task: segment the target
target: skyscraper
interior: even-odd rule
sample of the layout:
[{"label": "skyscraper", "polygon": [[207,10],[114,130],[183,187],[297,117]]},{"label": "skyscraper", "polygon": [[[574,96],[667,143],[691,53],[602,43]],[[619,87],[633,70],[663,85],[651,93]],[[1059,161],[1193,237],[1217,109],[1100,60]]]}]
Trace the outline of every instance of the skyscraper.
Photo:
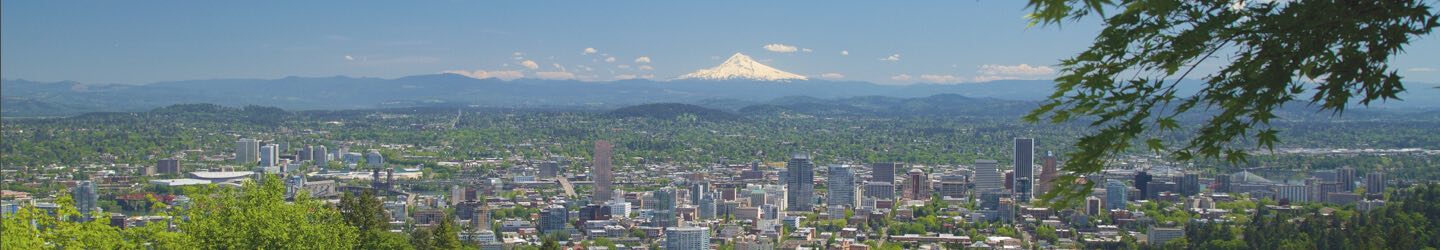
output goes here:
[{"label": "skyscraper", "polygon": [[243,138],[236,141],[235,153],[236,157],[235,162],[240,165],[245,166],[252,164],[256,164],[260,159],[259,153],[260,149],[259,141],[254,139],[247,138]]},{"label": "skyscraper", "polygon": [[1180,185],[1180,194],[1187,196],[1193,196],[1199,194],[1200,190],[1200,186],[1199,181],[1198,174],[1192,173],[1187,173],[1181,176],[1179,181],[1177,181]]},{"label": "skyscraper", "polygon": [[1128,192],[1128,187],[1122,182],[1118,180],[1109,180],[1106,185],[1106,201],[1104,205],[1106,206],[1107,210],[1124,209],[1126,204],[1127,199],[1126,196]]},{"label": "skyscraper", "polygon": [[278,145],[272,144],[268,144],[270,145],[261,146],[259,150],[260,160],[260,167],[273,167],[278,165],[278,152]]},{"label": "skyscraper", "polygon": [[787,190],[787,207],[786,211],[810,211],[813,209],[814,197],[814,179],[813,164],[809,155],[802,153],[792,155],[792,159],[787,164],[787,177],[785,181]]},{"label": "skyscraper", "polygon": [[1365,194],[1383,194],[1385,190],[1386,186],[1386,182],[1385,173],[1381,170],[1375,170],[1365,175],[1366,179],[1365,181],[1366,185]]},{"label": "skyscraper", "polygon": [[1033,173],[1034,167],[1034,139],[1030,138],[1014,138],[1014,178],[1013,189],[1016,193],[1017,201],[1029,201],[1032,196],[1033,184],[1035,177]]},{"label": "skyscraper", "polygon": [[94,183],[90,181],[80,181],[73,190],[72,197],[76,208],[83,216],[84,220],[88,221],[93,218],[91,213],[96,211],[98,207],[98,196],[96,192],[96,188]]},{"label": "skyscraper", "polygon": [[322,145],[319,145],[314,147],[311,153],[311,157],[314,163],[318,167],[324,167],[328,165],[329,159],[328,154],[329,152],[326,146]]},{"label": "skyscraper", "polygon": [[653,192],[653,195],[656,201],[656,205],[651,209],[654,209],[652,221],[652,226],[661,227],[673,227],[677,226],[676,210],[677,206],[676,197],[676,189],[669,187],[665,187]]},{"label": "skyscraper", "polygon": [[1145,171],[1137,172],[1134,178],[1134,184],[1140,191],[1140,198],[1136,199],[1149,199],[1152,195],[1153,190],[1149,188],[1150,184],[1153,179],[1154,178]]},{"label": "skyscraper", "polygon": [[709,242],[709,229],[705,227],[675,227],[665,229],[665,250],[703,250],[710,249]]},{"label": "skyscraper", "polygon": [[612,187],[613,176],[611,163],[612,145],[607,141],[599,140],[594,143],[592,171],[594,183],[594,193],[591,200],[596,201],[605,201],[611,199],[612,191]]},{"label": "skyscraper", "polygon": [[856,178],[850,167],[845,165],[830,165],[827,180],[827,188],[826,205],[838,205],[848,207],[854,207],[857,200],[856,189]]},{"label": "skyscraper", "polygon": [[1354,191],[1356,187],[1355,180],[1355,169],[1348,166],[1337,169],[1337,180],[1341,185],[1342,191]]},{"label": "skyscraper", "polygon": [[998,169],[998,162],[994,160],[976,160],[975,165],[974,189],[981,191],[991,189],[1002,189],[1002,177]]},{"label": "skyscraper", "polygon": [[1053,184],[1053,182],[1057,177],[1059,173],[1057,168],[1058,164],[1057,156],[1054,156],[1053,152],[1047,151],[1045,156],[1042,159],[1042,169],[1040,176],[1035,184],[1035,193],[1039,194],[1048,193]]},{"label": "skyscraper", "polygon": [[871,163],[872,171],[872,176],[871,181],[878,182],[884,182],[893,183],[895,182],[896,172],[903,164],[895,163]]},{"label": "skyscraper", "polygon": [[689,204],[696,205],[700,204],[700,200],[702,199],[704,195],[709,193],[708,183],[698,181],[690,183],[689,188],[689,194],[690,192],[689,200]]},{"label": "skyscraper", "polygon": [[932,197],[929,193],[931,188],[929,179],[925,172],[917,168],[918,169],[913,169],[907,172],[906,193],[906,198],[913,200],[928,200]]}]

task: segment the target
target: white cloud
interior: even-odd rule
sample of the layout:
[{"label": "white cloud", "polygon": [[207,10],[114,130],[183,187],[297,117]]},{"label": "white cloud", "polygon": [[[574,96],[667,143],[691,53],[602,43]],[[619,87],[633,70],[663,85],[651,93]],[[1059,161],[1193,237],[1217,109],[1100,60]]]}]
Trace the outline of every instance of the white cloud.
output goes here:
[{"label": "white cloud", "polygon": [[1001,80],[1016,80],[1021,79],[1020,77],[1010,76],[986,75],[978,76],[972,78],[972,82],[985,82]]},{"label": "white cloud", "polygon": [[460,70],[449,70],[441,72],[443,73],[455,74],[478,79],[496,78],[503,80],[511,80],[524,77],[523,72],[517,71],[496,71],[476,70],[472,71]]},{"label": "white cloud", "polygon": [[552,63],[552,67],[559,69],[561,71],[568,72],[568,71],[564,66],[559,64],[560,63]]},{"label": "white cloud", "polygon": [[641,65],[637,67],[640,70],[654,70],[654,68],[652,66],[648,65]]},{"label": "white cloud", "polygon": [[651,58],[647,56],[642,56],[635,59],[634,62],[640,64],[644,64],[651,63]]},{"label": "white cloud", "polygon": [[961,78],[953,75],[939,75],[927,74],[923,74],[919,76],[920,81],[925,82],[932,83],[947,84],[960,83],[964,81]]},{"label": "white cloud", "polygon": [[897,75],[890,77],[891,80],[896,81],[910,81],[913,77],[907,74],[899,74],[901,75]]},{"label": "white cloud", "polygon": [[767,50],[772,52],[785,53],[792,53],[797,51],[797,47],[790,45],[780,44],[777,43],[773,44],[767,44],[762,47]]},{"label": "white cloud", "polygon": [[802,48],[801,51],[803,52],[810,53],[808,52],[813,52],[813,50],[809,48]]},{"label": "white cloud", "polygon": [[525,54],[521,52],[513,52],[512,55],[515,56],[522,56]]},{"label": "white cloud", "polygon": [[535,72],[536,77],[541,79],[552,80],[565,80],[574,79],[575,77],[574,73],[559,71],[547,71],[543,72]]},{"label": "white cloud", "polygon": [[820,77],[825,79],[836,80],[844,78],[845,76],[844,74],[831,72],[829,73],[824,73],[820,75]]},{"label": "white cloud", "polygon": [[526,60],[522,62],[521,61],[521,65],[529,69],[534,70],[539,68],[539,65],[535,62],[530,60]]},{"label": "white cloud", "polygon": [[616,58],[614,57],[607,57],[607,58],[603,60],[608,63],[612,63],[616,61]]},{"label": "white cloud", "polygon": [[637,77],[636,75],[632,74],[620,74],[622,75],[618,75],[614,76],[614,79],[617,80],[625,80],[636,79]]},{"label": "white cloud", "polygon": [[618,65],[615,67],[622,69],[628,69],[632,67],[630,65],[626,65],[622,64],[623,65]]},{"label": "white cloud", "polygon": [[900,54],[893,54],[891,55],[883,58],[879,58],[879,60],[884,61],[889,61],[893,62],[898,61],[900,60],[901,56]]},{"label": "white cloud", "polygon": [[586,55],[590,54],[594,54],[598,52],[598,50],[594,48],[588,47],[583,50],[582,54]]},{"label": "white cloud", "polygon": [[356,59],[350,55],[344,55],[344,59],[347,61],[353,61]]},{"label": "white cloud", "polygon": [[1037,67],[1026,64],[1012,65],[999,65],[987,64],[985,65],[981,65],[978,72],[985,75],[1016,76],[1032,76],[1049,75],[1055,73],[1054,69],[1047,66],[1039,66]]},{"label": "white cloud", "polygon": [[1407,69],[1407,71],[1414,72],[1433,72],[1440,71],[1440,69],[1424,67],[1414,67],[1416,68],[1411,68]]},{"label": "white cloud", "polygon": [[851,53],[847,51],[849,50],[843,50],[839,53],[843,56],[847,56]]}]

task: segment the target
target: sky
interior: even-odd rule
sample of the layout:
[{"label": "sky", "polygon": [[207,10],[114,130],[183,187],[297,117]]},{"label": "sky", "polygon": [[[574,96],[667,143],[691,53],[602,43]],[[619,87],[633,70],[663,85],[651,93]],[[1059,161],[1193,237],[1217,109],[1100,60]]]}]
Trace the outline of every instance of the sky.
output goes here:
[{"label": "sky", "polygon": [[[1083,51],[1102,27],[1095,18],[1053,26],[1028,27],[1024,0],[996,1],[813,2],[805,1],[250,1],[219,2],[203,1],[4,1],[0,11],[0,77],[10,79],[136,84],[181,80],[344,76],[392,78],[448,72],[478,77],[572,79],[595,81],[640,78],[664,80],[717,64],[738,51],[773,67],[812,78],[894,84],[956,84],[1001,79],[1053,79],[1058,61]],[[1431,35],[1411,44],[1391,65],[1410,80],[1440,83],[1440,37]]]}]

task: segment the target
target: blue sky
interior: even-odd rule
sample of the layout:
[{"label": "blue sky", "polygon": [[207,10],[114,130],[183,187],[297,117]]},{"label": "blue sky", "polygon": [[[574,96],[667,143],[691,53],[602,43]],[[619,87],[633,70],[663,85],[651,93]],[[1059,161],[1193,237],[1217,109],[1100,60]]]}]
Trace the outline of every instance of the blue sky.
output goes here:
[{"label": "blue sky", "polygon": [[[345,76],[390,78],[450,71],[482,76],[571,78],[585,80],[637,78],[668,79],[698,69],[710,67],[739,51],[777,68],[810,77],[895,84],[912,83],[959,83],[998,79],[1045,79],[1053,77],[1054,63],[1087,47],[1100,26],[1094,18],[1057,27],[1026,27],[1024,1],[997,1],[813,2],[769,1],[594,1],[572,2],[544,1],[419,1],[415,2],[323,1],[253,2],[5,1],[0,16],[0,73],[4,78],[49,81],[72,80],[90,83],[147,83],[159,81],[228,78],[279,78],[289,76]],[[1438,82],[1440,73],[1440,40],[1434,34],[1416,42],[1391,64],[1412,80]]]}]

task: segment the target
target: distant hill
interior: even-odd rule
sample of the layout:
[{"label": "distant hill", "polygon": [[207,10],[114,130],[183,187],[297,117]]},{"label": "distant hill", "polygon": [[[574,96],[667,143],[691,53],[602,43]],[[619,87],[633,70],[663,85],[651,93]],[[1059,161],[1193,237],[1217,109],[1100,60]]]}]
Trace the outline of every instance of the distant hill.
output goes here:
[{"label": "distant hill", "polygon": [[700,120],[713,121],[728,121],[739,120],[740,116],[723,111],[690,104],[672,103],[653,103],[620,108],[607,113],[609,115],[617,117],[642,117],[664,119],[675,119],[687,115],[692,115]]},{"label": "distant hill", "polygon": [[[879,111],[909,113],[925,113],[933,107],[946,107],[947,112],[984,111],[997,108],[1010,109],[1018,106],[994,106],[997,99],[1030,102],[1044,99],[1053,90],[1053,82],[1040,80],[1011,80],[980,83],[939,85],[935,84],[889,85],[852,81],[803,80],[784,82],[745,80],[675,80],[669,81],[627,80],[604,82],[589,82],[566,80],[519,79],[507,81],[496,79],[476,79],[454,74],[432,74],[389,79],[344,77],[291,77],[276,79],[229,79],[174,81],[140,85],[94,84],[74,82],[42,82],[7,79],[0,82],[0,116],[8,117],[73,115],[88,112],[139,112],[176,104],[211,103],[229,107],[242,107],[252,105],[276,107],[288,110],[338,110],[419,107],[459,107],[463,106],[534,109],[551,108],[605,110],[647,103],[685,103],[741,113],[744,108],[759,105],[777,105],[777,107],[753,107],[748,112],[786,109],[805,112],[858,113]],[[1440,95],[1440,89],[1418,83],[1400,96],[1407,101],[1380,104],[1377,108],[1440,108]],[[947,97],[936,99],[925,98],[945,94],[952,94],[976,100]],[[841,99],[852,103],[834,103]]]}]

